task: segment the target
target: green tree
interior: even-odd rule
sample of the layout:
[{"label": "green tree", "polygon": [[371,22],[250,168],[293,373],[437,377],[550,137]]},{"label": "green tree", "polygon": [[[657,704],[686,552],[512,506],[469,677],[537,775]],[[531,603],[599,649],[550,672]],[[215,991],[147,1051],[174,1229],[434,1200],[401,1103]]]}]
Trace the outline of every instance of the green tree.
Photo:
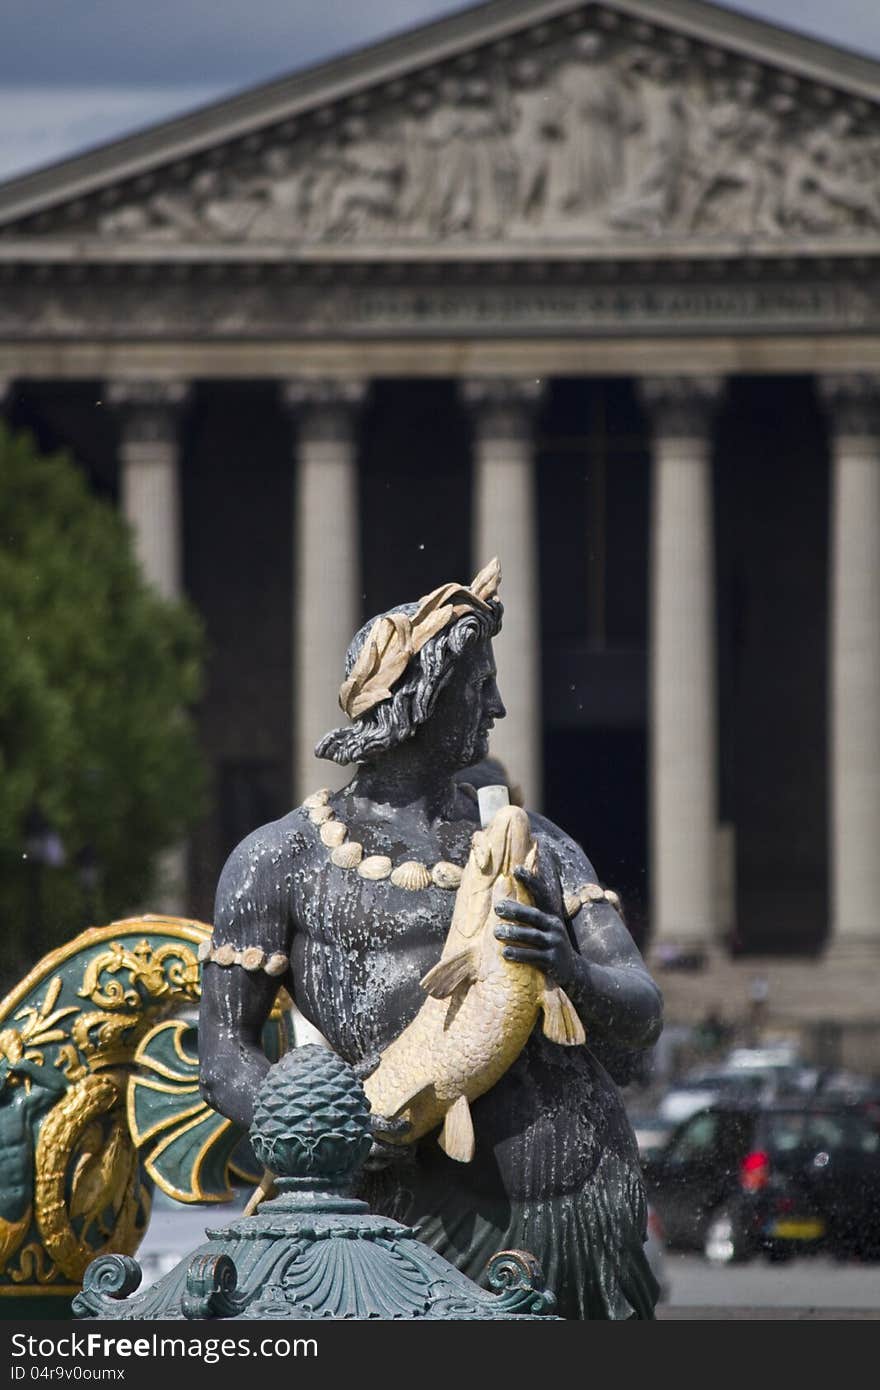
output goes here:
[{"label": "green tree", "polygon": [[[178,841],[204,808],[204,770],[190,711],[199,692],[202,642],[199,622],[187,605],[162,599],[141,577],[129,528],[112,506],[91,494],[79,469],[65,456],[41,457],[28,434],[13,435],[0,425],[0,970],[7,988],[19,970],[93,920],[111,920],[149,902],[158,852]],[[56,831],[64,848],[64,865],[42,867],[27,857],[28,831],[41,818]],[[82,866],[93,864],[96,882],[84,888]]]}]

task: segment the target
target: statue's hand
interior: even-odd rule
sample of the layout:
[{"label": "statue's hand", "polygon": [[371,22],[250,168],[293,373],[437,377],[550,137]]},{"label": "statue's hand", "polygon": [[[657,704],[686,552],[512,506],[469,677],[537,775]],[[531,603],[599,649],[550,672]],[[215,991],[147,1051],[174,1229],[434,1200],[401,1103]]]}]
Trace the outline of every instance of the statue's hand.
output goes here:
[{"label": "statue's hand", "polygon": [[398,1143],[390,1142],[391,1136],[402,1138],[411,1127],[411,1123],[404,1119],[391,1119],[373,1114],[370,1118],[370,1124],[373,1140],[372,1147],[364,1164],[366,1171],[379,1171],[387,1167],[400,1163],[403,1158],[409,1156],[408,1147]]},{"label": "statue's hand", "polygon": [[538,874],[521,867],[514,870],[515,877],[526,889],[533,900],[533,905],[504,899],[496,905],[496,914],[504,920],[495,928],[495,938],[505,943],[504,955],[506,959],[535,965],[564,988],[572,983],[576,969],[576,954],[566,926],[561,884],[554,865],[545,869],[540,860]]}]

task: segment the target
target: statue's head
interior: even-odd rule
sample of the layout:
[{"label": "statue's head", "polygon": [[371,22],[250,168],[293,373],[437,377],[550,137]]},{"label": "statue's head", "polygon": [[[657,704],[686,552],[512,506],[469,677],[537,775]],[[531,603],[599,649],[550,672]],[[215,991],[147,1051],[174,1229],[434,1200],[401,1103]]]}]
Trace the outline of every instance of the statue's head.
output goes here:
[{"label": "statue's head", "polygon": [[403,604],[367,622],[354,637],[346,656],[346,678],[340,690],[340,705],[353,721],[350,726],[329,732],[317,745],[316,754],[343,764],[371,762],[397,746],[418,737],[422,746],[430,742],[432,755],[450,771],[470,765],[486,756],[490,724],[505,713],[497,688],[491,642],[500,629],[503,610],[497,592],[501,569],[495,560],[468,586],[448,583],[415,603]]}]

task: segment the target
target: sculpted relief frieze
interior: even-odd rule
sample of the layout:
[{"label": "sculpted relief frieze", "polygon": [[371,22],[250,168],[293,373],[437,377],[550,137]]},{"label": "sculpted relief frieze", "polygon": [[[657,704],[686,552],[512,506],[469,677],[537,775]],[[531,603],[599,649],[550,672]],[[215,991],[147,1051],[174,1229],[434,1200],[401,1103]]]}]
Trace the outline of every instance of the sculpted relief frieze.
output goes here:
[{"label": "sculpted relief frieze", "polygon": [[168,184],[99,215],[94,229],[107,237],[186,241],[306,244],[484,242],[736,235],[777,237],[870,233],[880,229],[880,127],[876,112],[839,102],[832,92],[807,96],[769,70],[680,43],[639,43],[626,34],[586,30],[551,43],[475,60],[470,72],[439,69],[396,99],[337,119],[324,129],[305,120],[285,138],[267,133],[263,150],[196,169],[188,184]]}]

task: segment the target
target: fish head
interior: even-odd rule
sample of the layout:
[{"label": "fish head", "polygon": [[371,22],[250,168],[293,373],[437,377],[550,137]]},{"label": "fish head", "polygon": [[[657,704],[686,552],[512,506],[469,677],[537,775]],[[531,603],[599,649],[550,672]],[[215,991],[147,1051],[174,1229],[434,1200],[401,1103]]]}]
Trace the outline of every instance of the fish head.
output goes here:
[{"label": "fish head", "polygon": [[533,846],[531,831],[527,814],[521,807],[507,806],[500,809],[482,833],[488,848],[489,863],[486,870],[496,876],[500,874],[510,875],[514,868],[524,863]]}]

